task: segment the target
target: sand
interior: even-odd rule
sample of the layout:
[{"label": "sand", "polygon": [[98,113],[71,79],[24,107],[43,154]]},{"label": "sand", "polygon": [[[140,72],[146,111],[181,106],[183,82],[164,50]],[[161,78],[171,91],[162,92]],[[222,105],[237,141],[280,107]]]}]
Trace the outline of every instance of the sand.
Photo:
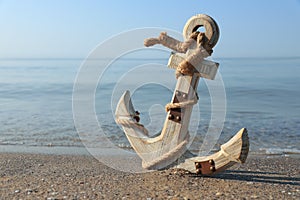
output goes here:
[{"label": "sand", "polygon": [[276,157],[258,156],[250,156],[245,164],[238,168],[232,169],[213,177],[203,177],[185,173],[184,171],[170,169],[161,171],[152,171],[148,173],[128,173],[115,170],[104,165],[91,156],[85,155],[60,155],[5,153],[0,153],[0,199],[94,199],[176,199],[300,199],[300,157],[280,156]]}]

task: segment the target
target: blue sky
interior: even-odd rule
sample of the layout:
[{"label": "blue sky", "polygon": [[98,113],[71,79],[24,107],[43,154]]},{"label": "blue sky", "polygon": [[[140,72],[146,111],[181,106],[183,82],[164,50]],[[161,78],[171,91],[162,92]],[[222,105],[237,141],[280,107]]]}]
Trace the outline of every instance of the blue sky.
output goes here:
[{"label": "blue sky", "polygon": [[187,19],[196,14],[204,13],[210,15],[217,21],[221,31],[221,36],[219,42],[215,48],[215,57],[289,57],[300,56],[300,0],[251,0],[247,1],[233,0],[158,0],[146,1],[138,0],[120,1],[56,0],[0,0],[0,58],[84,58],[101,42],[112,36],[121,32],[136,28],[149,27],[160,27],[181,31]]}]

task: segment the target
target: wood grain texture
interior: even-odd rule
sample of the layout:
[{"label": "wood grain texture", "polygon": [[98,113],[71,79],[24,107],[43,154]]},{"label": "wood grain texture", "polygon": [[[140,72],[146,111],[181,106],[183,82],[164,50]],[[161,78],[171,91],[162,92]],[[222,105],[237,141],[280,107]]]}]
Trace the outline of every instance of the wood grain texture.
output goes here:
[{"label": "wood grain texture", "polygon": [[[116,119],[117,123],[121,124],[124,131],[130,143],[139,156],[142,158],[144,167],[148,169],[159,169],[164,168],[171,164],[181,156],[186,150],[186,146],[189,140],[188,128],[193,106],[191,105],[181,110],[181,119],[178,123],[168,118],[171,111],[168,112],[163,128],[160,135],[154,138],[148,137],[147,130],[142,125],[135,121],[134,117],[134,108],[131,102],[129,91],[126,91],[119,101],[116,111]],[[199,76],[196,75],[192,76],[182,76],[178,78],[177,84],[171,101],[174,102],[179,91],[187,94],[186,100],[190,100],[196,98],[195,88],[198,86]]]},{"label": "wood grain texture", "polygon": [[214,162],[214,170],[210,170],[206,173],[201,173],[207,175],[211,175],[222,171],[232,166],[237,163],[243,163],[245,162],[248,155],[249,149],[249,140],[247,130],[243,127],[239,132],[226,143],[222,145],[219,151],[211,155],[207,156],[198,157],[193,155],[189,155],[190,158],[184,158],[184,162],[180,164],[179,164],[174,168],[182,168],[194,173],[197,173],[196,163],[203,163],[207,162],[211,160]]}]

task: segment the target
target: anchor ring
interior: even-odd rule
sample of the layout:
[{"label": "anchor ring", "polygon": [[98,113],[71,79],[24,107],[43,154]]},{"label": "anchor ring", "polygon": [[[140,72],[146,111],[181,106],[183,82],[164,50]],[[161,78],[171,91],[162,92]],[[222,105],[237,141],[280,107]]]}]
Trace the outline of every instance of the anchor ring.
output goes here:
[{"label": "anchor ring", "polygon": [[185,40],[188,40],[190,35],[194,32],[197,31],[198,28],[203,26],[205,29],[205,36],[208,38],[210,47],[213,48],[216,44],[218,41],[220,34],[219,28],[217,24],[214,20],[214,19],[207,15],[203,14],[199,14],[199,15],[194,16],[189,19],[184,27],[183,31],[183,35]]}]

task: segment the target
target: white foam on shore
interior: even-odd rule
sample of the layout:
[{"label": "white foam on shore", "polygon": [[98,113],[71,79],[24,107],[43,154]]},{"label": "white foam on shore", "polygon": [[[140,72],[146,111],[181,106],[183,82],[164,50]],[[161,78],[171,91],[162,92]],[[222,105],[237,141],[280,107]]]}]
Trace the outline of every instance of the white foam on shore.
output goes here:
[{"label": "white foam on shore", "polygon": [[266,155],[278,155],[293,154],[300,154],[300,150],[291,148],[292,149],[286,148],[285,149],[279,148],[261,148],[260,150],[264,152],[265,152]]},{"label": "white foam on shore", "polygon": [[17,145],[0,145],[0,153],[26,153],[41,154],[45,154],[64,155],[89,155],[88,151],[83,147],[74,147],[54,146],[35,146]]},{"label": "white foam on shore", "polygon": [[[67,146],[35,146],[15,145],[0,145],[0,153],[21,153],[38,154],[42,154],[63,155],[91,155],[89,151],[84,147],[80,147],[76,146],[77,147]],[[116,149],[110,148],[90,148],[90,152],[91,151],[97,155],[102,156],[116,156],[120,155],[119,151],[114,150]]]}]

